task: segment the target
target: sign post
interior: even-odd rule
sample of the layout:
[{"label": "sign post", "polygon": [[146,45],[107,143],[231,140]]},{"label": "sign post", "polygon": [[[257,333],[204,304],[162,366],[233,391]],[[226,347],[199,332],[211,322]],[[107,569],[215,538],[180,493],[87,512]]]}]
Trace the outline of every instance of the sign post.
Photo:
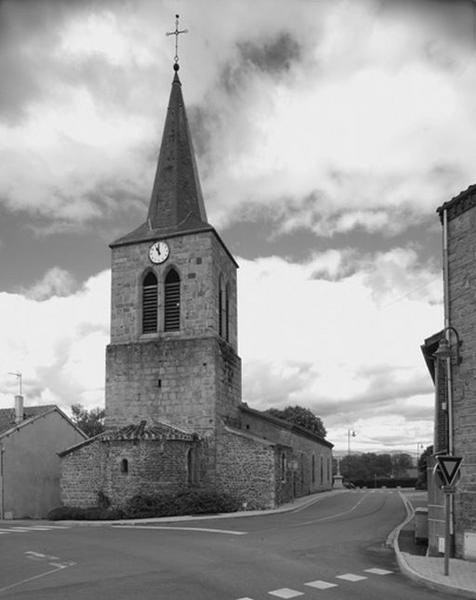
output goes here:
[{"label": "sign post", "polygon": [[438,466],[439,473],[445,483],[441,488],[445,495],[445,536],[444,559],[444,575],[449,576],[450,533],[451,496],[455,493],[455,480],[460,469],[462,458],[460,457],[448,456],[437,456]]}]

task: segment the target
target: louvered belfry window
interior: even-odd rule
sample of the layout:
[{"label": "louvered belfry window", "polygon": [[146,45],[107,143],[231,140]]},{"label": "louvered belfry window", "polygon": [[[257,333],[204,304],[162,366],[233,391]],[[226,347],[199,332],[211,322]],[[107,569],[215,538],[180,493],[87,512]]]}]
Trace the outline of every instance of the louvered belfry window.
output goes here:
[{"label": "louvered belfry window", "polygon": [[175,269],[171,269],[168,273],[165,279],[164,311],[164,331],[175,331],[180,329],[180,278]]},{"label": "louvered belfry window", "polygon": [[157,332],[158,316],[158,293],[157,278],[153,272],[149,272],[146,276],[143,281],[142,306],[142,329],[143,333],[153,333]]}]

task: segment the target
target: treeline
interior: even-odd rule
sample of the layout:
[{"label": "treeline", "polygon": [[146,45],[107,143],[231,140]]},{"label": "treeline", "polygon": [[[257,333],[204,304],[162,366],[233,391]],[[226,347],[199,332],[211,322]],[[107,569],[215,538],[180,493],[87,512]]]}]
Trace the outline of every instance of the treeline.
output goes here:
[{"label": "treeline", "polygon": [[413,464],[411,456],[406,453],[389,454],[364,453],[347,455],[340,460],[340,471],[345,480],[354,482],[355,480],[366,481],[378,479],[391,479],[389,478],[401,479],[408,476],[408,469],[412,468]]}]

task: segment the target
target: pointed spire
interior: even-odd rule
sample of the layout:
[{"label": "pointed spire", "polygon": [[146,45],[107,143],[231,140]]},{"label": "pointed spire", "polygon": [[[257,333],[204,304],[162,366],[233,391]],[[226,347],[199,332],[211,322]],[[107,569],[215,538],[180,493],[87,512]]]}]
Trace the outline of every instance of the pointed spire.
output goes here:
[{"label": "pointed spire", "polygon": [[203,226],[209,227],[202,195],[192,141],[183,99],[180,80],[178,74],[178,64],[174,63],[175,74],[172,85],[165,123],[157,168],[148,213],[148,221],[150,229],[172,229],[177,230],[196,228]]}]

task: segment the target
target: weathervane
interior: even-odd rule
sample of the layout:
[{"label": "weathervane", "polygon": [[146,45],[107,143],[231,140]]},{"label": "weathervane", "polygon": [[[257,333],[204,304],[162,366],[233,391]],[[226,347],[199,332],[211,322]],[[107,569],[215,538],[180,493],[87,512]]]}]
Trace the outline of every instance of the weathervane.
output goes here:
[{"label": "weathervane", "polygon": [[179,30],[179,16],[180,15],[176,14],[176,19],[175,23],[176,27],[175,31],[169,32],[166,33],[166,36],[175,35],[175,49],[174,66],[174,70],[177,71],[179,70],[179,66],[178,61],[179,61],[178,52],[178,38],[179,34],[186,33],[189,31],[187,29],[181,30]]}]

